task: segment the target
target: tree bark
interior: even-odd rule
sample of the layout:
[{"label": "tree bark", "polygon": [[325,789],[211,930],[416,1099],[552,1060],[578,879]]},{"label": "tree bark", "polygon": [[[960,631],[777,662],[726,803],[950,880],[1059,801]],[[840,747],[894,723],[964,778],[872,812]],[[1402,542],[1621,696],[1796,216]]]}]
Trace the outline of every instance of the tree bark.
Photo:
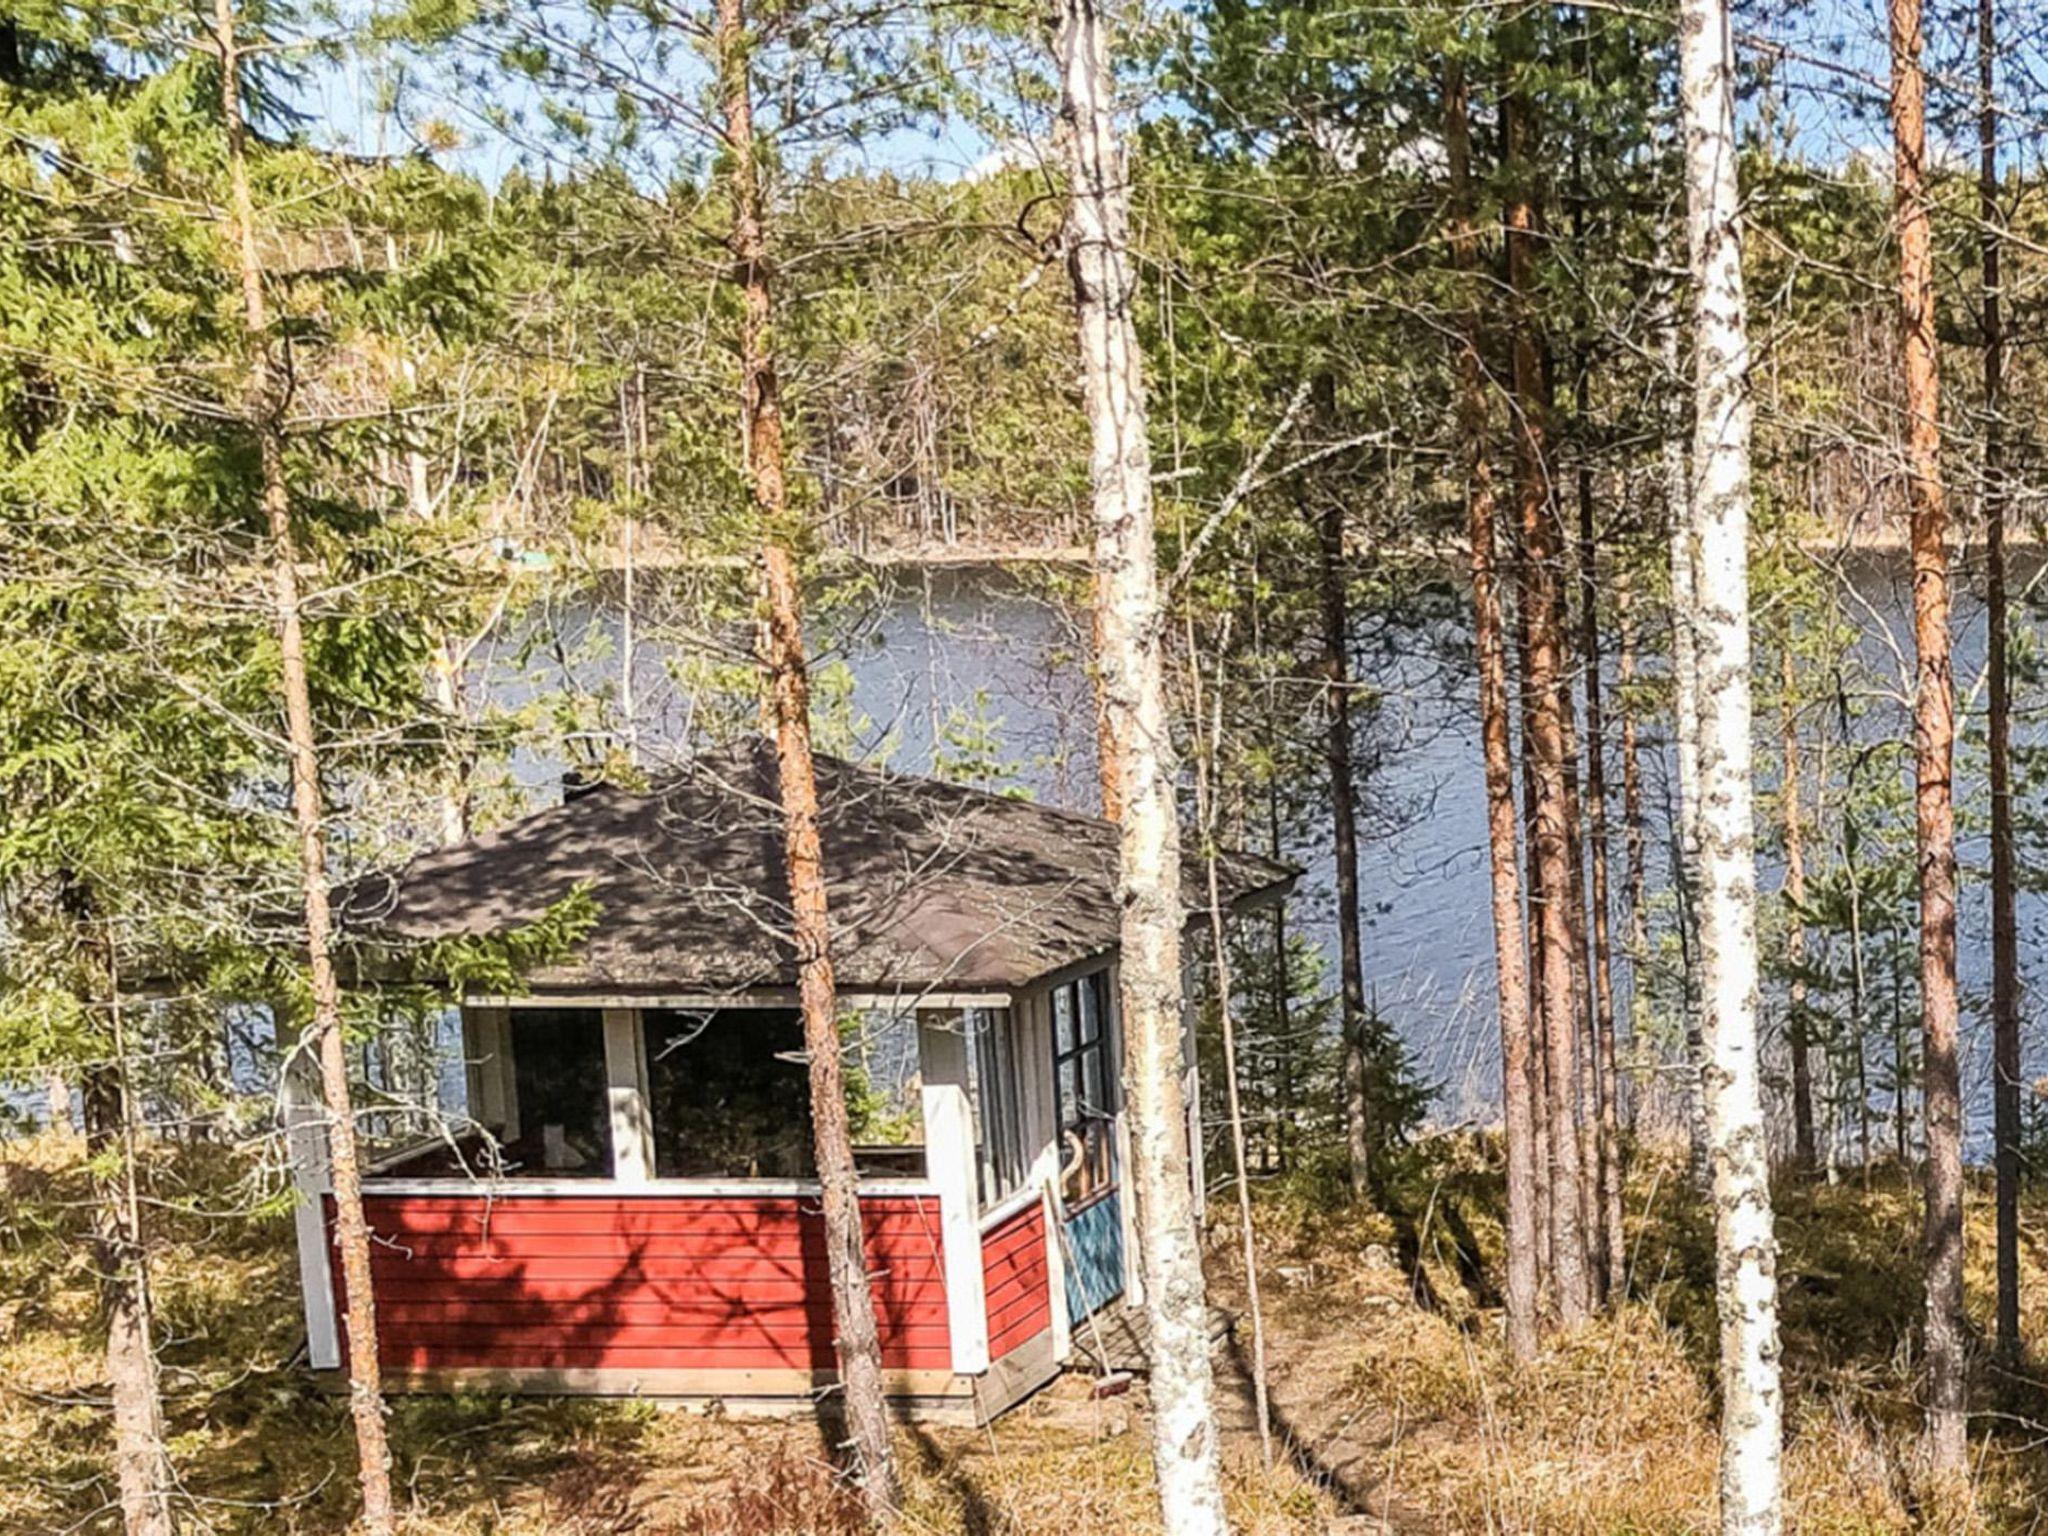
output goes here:
[{"label": "tree bark", "polygon": [[2001,265],[2003,227],[1999,191],[1995,0],[1979,0],[1979,196],[1984,410],[1983,464],[1989,683],[1988,749],[1991,805],[1992,995],[1994,1034],[1994,1105],[1996,1290],[1996,1338],[1999,1355],[2010,1365],[2020,1359],[2019,1276],[2019,1211],[2021,1079],[2021,1022],[2011,770],[2011,721],[2006,539],[2007,502],[2003,434],[2005,400]]},{"label": "tree bark", "polygon": [[1786,899],[1786,961],[1791,974],[1788,996],[1787,1034],[1791,1060],[1795,1163],[1802,1173],[1810,1174],[1816,1166],[1815,1125],[1807,987],[1802,973],[1807,960],[1806,928],[1801,912],[1806,899],[1803,815],[1801,801],[1801,757],[1797,730],[1796,679],[1790,624],[1786,623],[1781,652],[1780,703],[1781,761],[1780,812],[1785,861],[1783,892]]},{"label": "tree bark", "polygon": [[732,280],[740,292],[741,417],[753,513],[761,529],[765,612],[766,710],[774,742],[795,955],[839,1375],[849,1449],[870,1517],[879,1526],[895,1521],[900,1504],[842,1072],[830,924],[819,825],[819,802],[810,730],[810,699],[797,549],[801,516],[788,503],[782,414],[773,327],[775,312],[765,213],[756,154],[744,0],[717,0],[715,42],[732,213]]},{"label": "tree bark", "polygon": [[322,789],[305,651],[297,561],[281,420],[289,385],[273,350],[247,160],[247,127],[241,99],[241,56],[234,0],[215,0],[215,29],[221,69],[221,99],[246,333],[251,353],[245,414],[258,446],[263,516],[270,541],[280,669],[313,1013],[311,1042],[317,1054],[327,1117],[331,1187],[344,1280],[350,1407],[358,1447],[363,1529],[371,1536],[390,1536],[394,1520],[369,1247],[343,1029],[340,986],[334,966]]},{"label": "tree bark", "polygon": [[[109,1019],[110,1059],[85,1073],[82,1093],[87,1154],[93,1169],[93,1253],[101,1314],[107,1329],[105,1357],[112,1409],[115,1480],[125,1536],[169,1536],[177,1528],[169,1500],[174,1480],[166,1451],[147,1252],[138,1187],[133,1109],[128,1079],[129,1052],[118,982],[109,963],[98,967],[107,994],[100,1004]],[[105,946],[89,938],[88,947],[104,958]]]},{"label": "tree bark", "polygon": [[1213,721],[1204,750],[1200,745],[1204,708],[1193,621],[1188,626],[1193,715],[1198,739],[1196,762],[1197,820],[1202,836],[1212,964],[1217,998],[1236,1199],[1241,1232],[1241,1250],[1252,1339],[1252,1386],[1263,1469],[1270,1474],[1274,1464],[1265,1331],[1240,1082],[1226,908],[1221,894],[1215,776],[1222,734],[1223,706],[1220,662]]},{"label": "tree bark", "polygon": [[1353,1195],[1362,1199],[1369,1195],[1372,1176],[1372,1124],[1366,1034],[1369,1025],[1363,971],[1356,795],[1347,657],[1349,624],[1343,543],[1343,501],[1332,496],[1318,524],[1319,579],[1321,590],[1323,668],[1326,685],[1327,740],[1340,954],[1341,1036],[1341,1077],[1350,1183]]},{"label": "tree bark", "polygon": [[1916,649],[1915,756],[1916,843],[1920,882],[1919,953],[1924,1042],[1926,1308],[1926,1445],[1931,1468],[1938,1478],[1960,1480],[1966,1474],[1965,1325],[1963,1314],[1963,1175],[1957,1046],[1956,871],[1953,794],[1954,690],[1951,650],[1947,504],[1940,462],[1940,412],[1934,276],[1925,176],[1926,132],[1920,0],[1890,0],[1891,112],[1895,151],[1895,199],[1900,255],[1899,289]]},{"label": "tree bark", "polygon": [[1582,1221],[1577,1072],[1578,1010],[1574,979],[1569,810],[1567,785],[1559,542],[1550,485],[1543,365],[1535,325],[1538,210],[1531,188],[1533,141],[1532,109],[1519,89],[1507,101],[1508,156],[1516,181],[1507,212],[1509,275],[1516,306],[1514,382],[1519,414],[1515,439],[1518,516],[1522,531],[1522,578],[1528,622],[1528,729],[1524,753],[1536,777],[1536,819],[1531,860],[1542,972],[1541,999],[1548,1102],[1551,1262],[1554,1298],[1559,1322],[1567,1328],[1578,1326],[1590,1309],[1585,1233]]},{"label": "tree bark", "polygon": [[[1703,1071],[1707,1050],[1702,1021],[1702,991],[1699,973],[1698,897],[1700,848],[1697,639],[1690,616],[1697,610],[1696,568],[1689,540],[1693,498],[1692,475],[1678,420],[1674,421],[1662,444],[1670,542],[1675,753],[1680,787],[1677,866],[1674,872],[1683,978],[1686,1107],[1690,1174],[1695,1185],[1705,1188],[1710,1177]],[[1664,336],[1665,361],[1674,379],[1679,376],[1679,351],[1676,316]]]},{"label": "tree bark", "polygon": [[1562,507],[1558,505],[1558,648],[1561,661],[1561,716],[1563,728],[1564,812],[1568,890],[1566,909],[1571,936],[1571,969],[1574,1010],[1575,1129],[1579,1151],[1580,1222],[1586,1256],[1586,1285],[1589,1307],[1604,1303],[1606,1276],[1604,1222],[1600,1167],[1599,1108],[1596,1025],[1588,945],[1589,907],[1585,865],[1584,814],[1579,767],[1580,741],[1574,692],[1567,675],[1576,660],[1575,637],[1567,594],[1575,579],[1569,573],[1574,559],[1563,543]]},{"label": "tree bark", "polygon": [[1530,1070],[1531,1026],[1522,917],[1505,643],[1496,554],[1496,504],[1490,457],[1476,222],[1472,193],[1468,99],[1462,64],[1453,57],[1445,72],[1445,134],[1452,199],[1451,250],[1469,292],[1457,345],[1459,431],[1465,481],[1484,777],[1488,811],[1489,859],[1500,1034],[1507,1193],[1506,1341],[1512,1358],[1532,1361],[1538,1349],[1538,1241]]},{"label": "tree bark", "polygon": [[[1594,1011],[1594,1073],[1597,1119],[1597,1170],[1606,1293],[1620,1297],[1624,1284],[1625,1258],[1617,1107],[1618,1081],[1610,911],[1605,724],[1598,608],[1598,560],[1591,464],[1582,458],[1577,474],[1581,646],[1586,704],[1585,751],[1585,811],[1590,860],[1590,900]],[[1579,412],[1582,423],[1589,415],[1588,389],[1583,367],[1579,383]]]},{"label": "tree bark", "polygon": [[1627,1116],[1632,1131],[1640,1099],[1643,1068],[1645,985],[1649,956],[1646,843],[1640,745],[1632,692],[1636,677],[1636,649],[1633,589],[1625,562],[1617,569],[1615,583],[1618,638],[1617,675],[1617,708],[1620,719],[1623,786],[1623,829],[1631,1017],[1631,1088]]},{"label": "tree bark", "polygon": [[1222,1499],[1219,1448],[1183,1089],[1180,851],[1175,797],[1176,755],[1169,728],[1162,652],[1164,615],[1157,569],[1142,354],[1133,313],[1135,278],[1129,255],[1129,173],[1114,117],[1107,19],[1094,0],[1061,0],[1053,55],[1061,78],[1061,128],[1071,194],[1067,247],[1077,309],[1094,508],[1097,658],[1109,731],[1118,744],[1120,963],[1124,1069],[1146,1311],[1152,1334],[1153,1453],[1164,1523],[1177,1536],[1205,1536],[1228,1529]]},{"label": "tree bark", "polygon": [[1781,1486],[1782,1427],[1775,1242],[1758,1034],[1758,962],[1752,780],[1748,532],[1751,497],[1749,367],[1734,120],[1734,57],[1725,0],[1681,0],[1680,72],[1688,196],[1688,241],[1694,298],[1695,382],[1694,491],[1685,548],[1696,577],[1688,626],[1696,638],[1701,971],[1708,1056],[1706,1087],[1715,1217],[1722,1404],[1720,1499],[1723,1536],[1773,1536],[1782,1529]]}]

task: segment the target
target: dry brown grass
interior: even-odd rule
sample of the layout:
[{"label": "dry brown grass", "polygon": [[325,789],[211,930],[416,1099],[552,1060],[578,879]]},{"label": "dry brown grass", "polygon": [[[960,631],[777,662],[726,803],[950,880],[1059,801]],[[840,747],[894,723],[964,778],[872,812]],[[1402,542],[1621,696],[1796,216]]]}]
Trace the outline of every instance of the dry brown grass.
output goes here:
[{"label": "dry brown grass", "polygon": [[[1260,1213],[1286,1467],[1260,1472],[1248,1414],[1234,1401],[1226,1452],[1234,1517],[1251,1536],[1304,1536],[1348,1517],[1351,1529],[1545,1536],[1671,1536],[1713,1529],[1715,1462],[1710,1243],[1695,1200],[1646,1166],[1631,1193],[1634,1300],[1518,1372],[1507,1366],[1479,1278],[1499,1263],[1491,1167],[1480,1148],[1447,1145],[1391,1217],[1274,1205]],[[1802,1536],[2033,1531],[2048,1482],[2048,1396],[2036,1383],[1981,1372],[1977,1477],[1969,1499],[1936,1499],[1915,1478],[1912,1338],[1919,1307],[1917,1194],[1904,1180],[1880,1178],[1873,1188],[1781,1189],[1790,1524]],[[859,1529],[859,1511],[812,1424],[730,1422],[636,1404],[473,1398],[397,1400],[391,1435],[410,1536],[834,1536]],[[327,1536],[346,1530],[353,1507],[351,1438],[341,1404],[315,1391],[292,1359],[299,1334],[288,1219],[194,1213],[227,1208],[234,1167],[201,1152],[164,1159],[157,1273],[175,1457],[195,1530]],[[109,1531],[100,1376],[76,1151],[32,1144],[0,1152],[0,1532]],[[1142,1392],[1098,1404],[1070,1381],[984,1432],[906,1428],[900,1440],[910,1532],[1007,1536],[1157,1533]],[[1971,1204],[1971,1301],[1989,1307],[1989,1201]],[[2030,1249],[2025,1311],[2030,1335],[2048,1340],[2047,1255]],[[1223,1234],[1211,1257],[1226,1292],[1235,1244]]]}]

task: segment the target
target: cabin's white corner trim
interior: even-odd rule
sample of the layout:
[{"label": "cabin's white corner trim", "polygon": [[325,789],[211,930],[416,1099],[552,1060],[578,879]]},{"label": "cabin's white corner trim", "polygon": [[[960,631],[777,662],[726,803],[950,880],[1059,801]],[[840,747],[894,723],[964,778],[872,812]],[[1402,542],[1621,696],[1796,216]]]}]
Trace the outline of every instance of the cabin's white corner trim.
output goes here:
[{"label": "cabin's white corner trim", "polygon": [[976,1181],[977,1161],[972,1107],[968,1087],[968,1044],[956,1018],[926,1018],[920,1027],[921,1104],[924,1124],[927,1176],[938,1188],[952,1369],[959,1374],[978,1375],[990,1367],[989,1336]]},{"label": "cabin's white corner trim", "polygon": [[296,1194],[294,1218],[309,1362],[315,1370],[337,1369],[341,1360],[330,1247],[325,1216],[325,1200],[329,1187],[325,1107],[312,1063],[302,1050],[288,1056],[279,1089],[289,1158]]},{"label": "cabin's white corner trim", "polygon": [[639,1010],[631,1008],[606,1008],[603,1012],[603,1036],[613,1153],[613,1182],[619,1186],[632,1189],[646,1185],[654,1174],[655,1154],[647,1093],[645,1059],[641,1044]]}]

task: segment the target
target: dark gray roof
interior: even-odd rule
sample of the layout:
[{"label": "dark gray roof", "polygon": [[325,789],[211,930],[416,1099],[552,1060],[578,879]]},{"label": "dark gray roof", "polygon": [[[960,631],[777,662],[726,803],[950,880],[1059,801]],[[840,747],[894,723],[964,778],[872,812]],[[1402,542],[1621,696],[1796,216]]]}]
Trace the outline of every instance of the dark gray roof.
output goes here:
[{"label": "dark gray roof", "polygon": [[[534,991],[635,994],[714,992],[794,984],[775,760],[766,742],[701,754],[686,768],[642,791],[603,786],[467,842],[422,855],[395,873],[368,876],[336,893],[345,932],[384,945],[505,932],[531,921],[584,883],[600,908],[596,926],[571,957],[528,978]],[[1006,990],[1115,948],[1117,830],[1104,820],[819,756],[821,828],[837,981],[846,990]],[[1218,862],[1224,903],[1232,908],[1285,891],[1296,871],[1267,859],[1232,852]],[[1191,854],[1183,883],[1191,910],[1206,910],[1206,872]]]}]

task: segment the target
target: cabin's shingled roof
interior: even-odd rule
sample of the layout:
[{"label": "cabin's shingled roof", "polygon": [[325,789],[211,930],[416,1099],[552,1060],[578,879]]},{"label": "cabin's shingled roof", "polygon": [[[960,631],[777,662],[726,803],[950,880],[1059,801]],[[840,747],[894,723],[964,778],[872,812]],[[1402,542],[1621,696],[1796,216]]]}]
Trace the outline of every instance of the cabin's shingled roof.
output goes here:
[{"label": "cabin's shingled roof", "polygon": [[[536,992],[598,994],[698,993],[794,984],[774,755],[765,742],[705,753],[643,792],[605,785],[464,843],[422,855],[396,872],[365,877],[337,894],[344,929],[381,945],[504,932],[534,920],[582,883],[600,908],[595,927],[571,957],[528,978]],[[1116,829],[1103,820],[818,756],[821,826],[837,980],[845,990],[1002,990],[1109,951],[1117,944]],[[1283,890],[1296,871],[1258,856],[1230,853],[1218,861],[1223,900],[1230,907]],[[1190,852],[1183,886],[1192,911],[1206,906],[1206,874]]]}]

